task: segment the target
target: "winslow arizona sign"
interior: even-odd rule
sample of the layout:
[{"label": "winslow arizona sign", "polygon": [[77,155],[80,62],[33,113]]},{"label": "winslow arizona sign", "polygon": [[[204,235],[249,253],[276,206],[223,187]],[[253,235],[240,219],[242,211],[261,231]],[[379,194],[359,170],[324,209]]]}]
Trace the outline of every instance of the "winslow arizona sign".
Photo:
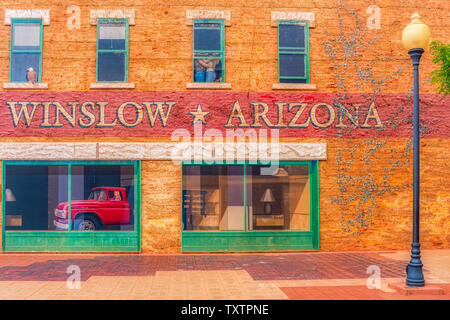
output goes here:
[{"label": "winslow arizona sign", "polygon": [[[391,94],[378,96],[374,101],[364,99],[358,94],[349,95],[346,100],[337,102],[337,95],[331,94],[253,93],[178,92],[172,93],[150,92],[136,92],[105,93],[101,92],[33,93],[6,92],[1,95],[2,108],[0,136],[132,136],[140,137],[155,136],[169,136],[174,129],[181,128],[191,130],[196,121],[207,128],[213,128],[221,131],[241,128],[280,129],[280,136],[307,137],[333,137],[340,131],[351,129],[351,136],[368,136],[378,131],[384,135],[405,136],[409,134],[410,130],[407,119],[410,114],[411,103],[405,95]],[[430,121],[443,119],[445,125],[436,127],[439,133],[448,135],[448,120],[435,114],[449,113],[443,107],[446,103],[438,96],[431,94],[425,102],[422,117]],[[398,122],[398,126],[393,131],[390,125],[400,119],[407,120]]]}]

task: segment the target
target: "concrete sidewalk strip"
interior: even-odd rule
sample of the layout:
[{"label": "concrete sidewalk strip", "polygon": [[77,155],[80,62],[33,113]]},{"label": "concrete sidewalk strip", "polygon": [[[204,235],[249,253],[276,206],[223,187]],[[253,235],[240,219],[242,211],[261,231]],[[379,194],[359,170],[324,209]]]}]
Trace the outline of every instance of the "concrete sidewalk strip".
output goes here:
[{"label": "concrete sidewalk strip", "polygon": [[38,291],[45,286],[45,282],[35,281],[24,282],[14,281],[6,281],[4,282],[0,282],[0,299],[4,300],[13,299],[25,299],[32,295]]},{"label": "concrete sidewalk strip", "polygon": [[61,296],[66,294],[67,287],[66,282],[45,282],[43,286],[42,286],[35,292],[27,297],[26,298],[26,299],[35,300],[43,300],[60,299]]},{"label": "concrete sidewalk strip", "polygon": [[[317,286],[352,286],[352,285],[356,286],[367,285],[367,278],[362,278],[360,279],[337,279],[315,280],[289,280],[267,281],[261,281],[260,286],[285,287],[299,287],[304,286],[308,287]],[[382,287],[384,283],[386,286],[388,282],[396,282],[404,280],[403,278],[380,278]]]},{"label": "concrete sidewalk strip", "polygon": [[[226,270],[224,271],[166,271],[156,272],[155,278],[154,282],[164,281],[166,287],[168,287],[169,294],[165,298],[172,298],[184,299],[193,297],[201,299],[256,299],[260,298],[269,299],[285,299],[288,297],[278,288],[263,288],[258,285],[245,270]],[[185,289],[190,287],[190,290]]]},{"label": "concrete sidewalk strip", "polygon": [[[428,281],[435,283],[450,283],[450,250],[423,250],[422,253],[422,261],[424,265],[424,274]],[[403,251],[398,251],[390,253],[383,253],[379,255],[395,260],[405,261],[409,261],[410,257],[410,253]]]}]

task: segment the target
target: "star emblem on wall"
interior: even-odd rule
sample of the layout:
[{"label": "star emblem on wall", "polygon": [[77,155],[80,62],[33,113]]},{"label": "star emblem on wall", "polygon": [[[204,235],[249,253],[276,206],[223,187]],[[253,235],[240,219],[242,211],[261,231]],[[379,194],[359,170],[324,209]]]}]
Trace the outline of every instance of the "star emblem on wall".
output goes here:
[{"label": "star emblem on wall", "polygon": [[201,123],[206,125],[206,121],[205,117],[211,112],[205,111],[203,111],[202,108],[201,104],[198,104],[196,110],[197,111],[192,111],[188,112],[193,118],[192,124],[196,123],[197,122],[201,122]]}]

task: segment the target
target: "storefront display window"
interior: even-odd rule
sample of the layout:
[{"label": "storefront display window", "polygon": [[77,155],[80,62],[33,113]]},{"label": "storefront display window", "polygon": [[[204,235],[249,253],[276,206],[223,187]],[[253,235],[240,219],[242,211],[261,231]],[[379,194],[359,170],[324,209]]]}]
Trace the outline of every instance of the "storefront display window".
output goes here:
[{"label": "storefront display window", "polygon": [[[269,166],[251,165],[246,165],[246,179],[244,175],[244,166],[228,165],[207,165],[203,166],[193,165],[183,166],[183,214],[184,230],[220,230],[224,231],[239,230],[299,230],[306,231],[310,230],[310,212],[309,175],[308,166],[292,165]],[[243,196],[246,191],[246,203]]]},{"label": "storefront display window", "polygon": [[182,251],[291,250],[318,249],[318,187],[317,162],[293,162],[286,161],[267,165],[250,163],[225,165],[208,164],[202,165],[183,164],[182,189],[183,198],[182,203]]},{"label": "storefront display window", "polygon": [[135,228],[139,220],[137,211],[139,207],[138,162],[128,161],[103,163],[99,162],[59,161],[40,162],[20,161],[4,161],[3,166],[3,228],[2,245],[4,250],[19,251],[35,250],[40,251],[65,250],[119,251],[139,251],[139,229]]},{"label": "storefront display window", "polygon": [[248,230],[293,230],[310,231],[310,210],[309,177],[308,166],[285,165],[275,166],[261,166],[251,165],[247,167],[247,196],[248,218]]},{"label": "storefront display window", "polygon": [[87,165],[85,166],[72,166],[71,171],[72,177],[71,182],[71,213],[73,221],[72,226],[72,230],[127,230],[132,231],[134,224],[134,175],[133,166],[107,166]]},{"label": "storefront display window", "polygon": [[61,204],[68,203],[68,167],[59,165],[51,166],[46,165],[38,166],[25,165],[23,166],[7,166],[5,172],[5,178],[6,182],[5,191],[5,230],[58,230],[54,223],[56,211],[56,208]]},{"label": "storefront display window", "polygon": [[244,166],[194,166],[183,166],[184,187],[183,192],[184,230],[244,230],[244,214],[245,214],[244,201]]}]

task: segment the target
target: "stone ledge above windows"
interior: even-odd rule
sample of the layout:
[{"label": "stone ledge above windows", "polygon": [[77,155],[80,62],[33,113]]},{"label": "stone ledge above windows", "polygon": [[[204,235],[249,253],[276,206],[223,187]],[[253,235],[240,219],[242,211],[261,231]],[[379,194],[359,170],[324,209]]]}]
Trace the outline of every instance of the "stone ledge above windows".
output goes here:
[{"label": "stone ledge above windows", "polygon": [[312,84],[296,83],[277,83],[272,85],[272,89],[275,90],[316,90],[317,88],[316,84]]},{"label": "stone ledge above windows", "polygon": [[231,89],[231,83],[213,82],[209,83],[203,82],[194,82],[190,83],[187,83],[186,88],[189,89],[215,89],[219,90],[224,89]]},{"label": "stone ledge above windows", "polygon": [[33,84],[29,83],[3,83],[3,89],[29,89],[33,90],[34,89],[48,89],[48,84],[46,83],[37,83]]},{"label": "stone ledge above windows", "polygon": [[186,10],[186,20],[187,18],[186,24],[189,25],[193,25],[193,19],[223,19],[225,22],[225,26],[231,26],[231,11],[229,10]]},{"label": "stone ledge above windows", "polygon": [[50,10],[48,9],[5,9],[5,17],[4,24],[7,25],[11,25],[11,19],[18,18],[31,18],[42,19],[43,26],[44,25],[49,25],[50,23]]},{"label": "stone ledge above windows", "polygon": [[[166,142],[143,142],[131,143],[109,142],[88,143],[80,142],[35,142],[17,143],[8,142],[0,144],[0,160],[156,160],[183,161],[201,159],[214,161],[253,159],[268,161],[276,161],[283,160],[294,161],[303,160],[307,161],[314,160],[327,160],[327,143],[320,143],[284,142],[263,144],[253,143],[202,143],[201,147],[192,143]],[[211,158],[212,153],[216,156]]]},{"label": "stone ledge above windows", "polygon": [[271,24],[273,27],[277,27],[280,20],[288,21],[292,20],[293,21],[308,21],[309,23],[309,27],[314,29],[315,25],[315,16],[313,12],[286,12],[272,11],[271,14]]},{"label": "stone ledge above windows", "polygon": [[66,142],[62,143],[56,142],[51,143],[4,143],[0,144],[0,158],[3,160],[76,160],[96,160],[98,153],[98,144],[94,143],[74,143]]},{"label": "stone ledge above windows", "polygon": [[128,19],[128,24],[131,25],[135,25],[135,10],[133,9],[125,9],[123,10],[119,9],[115,10],[111,9],[101,9],[97,10],[90,10],[90,24],[92,25],[96,25],[97,23],[97,19],[100,18],[121,19],[120,18],[124,19]]},{"label": "stone ledge above windows", "polygon": [[111,83],[91,83],[90,85],[90,89],[133,89],[135,88],[135,84],[133,83],[117,83],[113,82]]}]

